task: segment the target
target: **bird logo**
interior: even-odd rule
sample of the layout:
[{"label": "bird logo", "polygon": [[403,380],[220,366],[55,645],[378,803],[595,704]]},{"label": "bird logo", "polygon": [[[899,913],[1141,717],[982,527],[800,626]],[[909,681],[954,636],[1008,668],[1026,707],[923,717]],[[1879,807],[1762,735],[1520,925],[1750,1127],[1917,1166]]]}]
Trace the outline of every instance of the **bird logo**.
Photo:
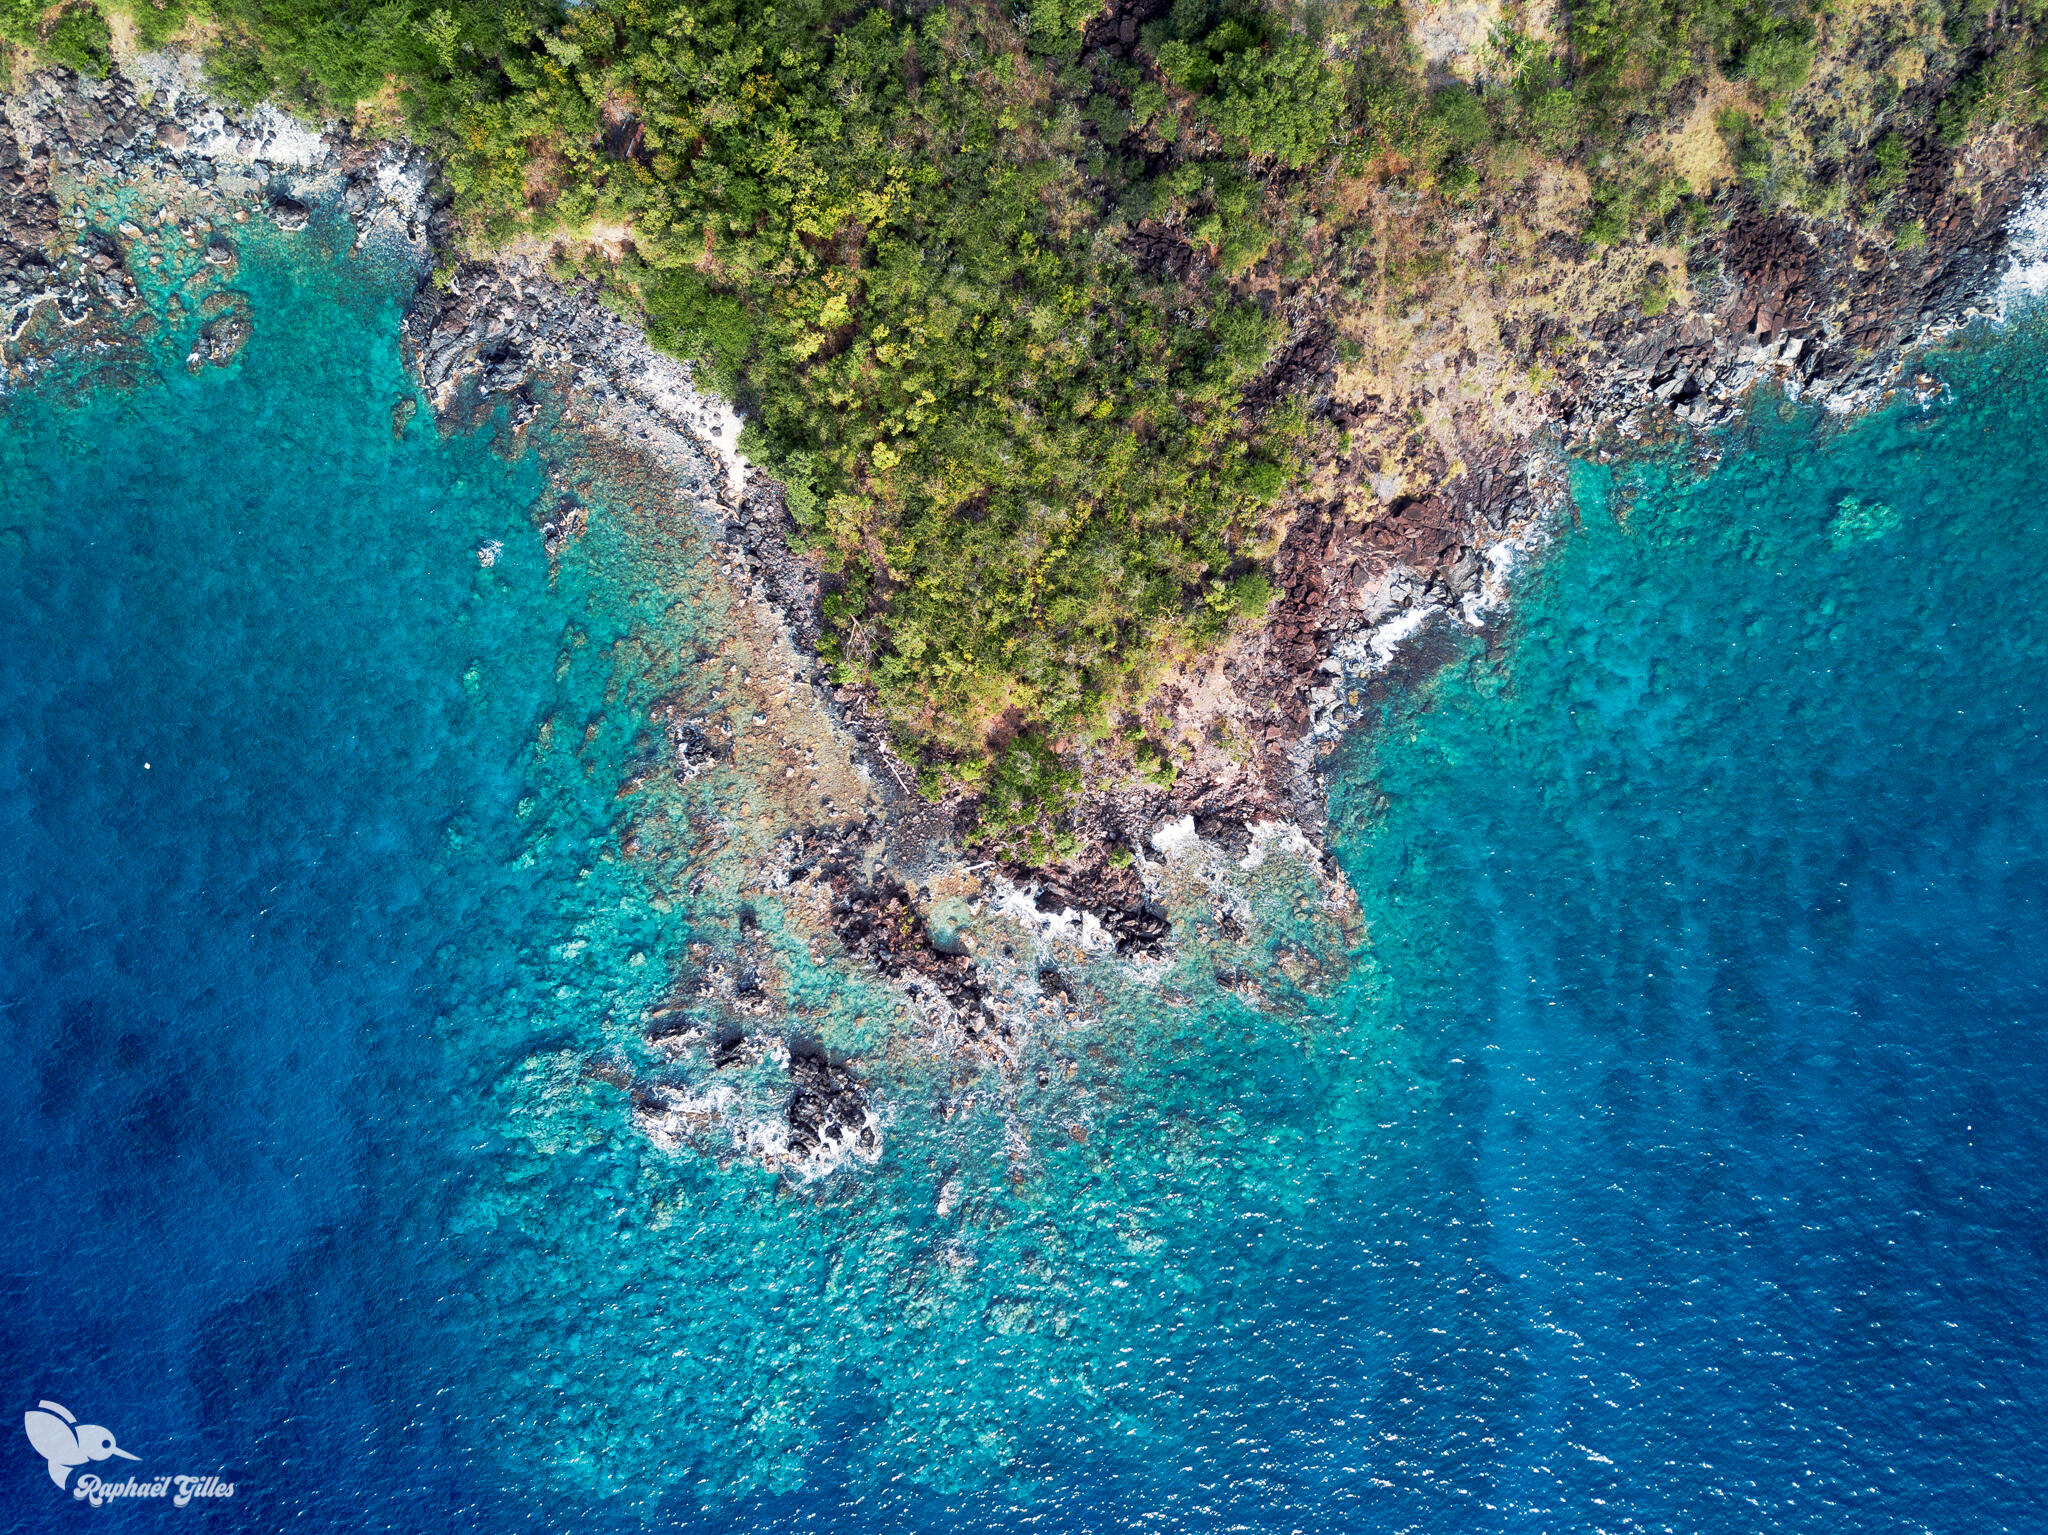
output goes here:
[{"label": "bird logo", "polygon": [[53,1401],[42,1400],[37,1409],[24,1414],[25,1427],[33,1448],[47,1460],[50,1477],[61,1488],[65,1488],[73,1470],[88,1461],[102,1461],[113,1455],[136,1462],[140,1457],[118,1447],[110,1430],[97,1425],[79,1423],[67,1408]]}]

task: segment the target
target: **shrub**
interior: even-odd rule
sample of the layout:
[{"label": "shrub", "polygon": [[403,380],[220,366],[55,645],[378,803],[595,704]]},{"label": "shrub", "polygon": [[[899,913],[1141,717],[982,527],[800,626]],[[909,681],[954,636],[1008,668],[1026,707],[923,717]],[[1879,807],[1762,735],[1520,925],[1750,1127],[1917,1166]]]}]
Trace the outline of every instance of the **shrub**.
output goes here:
[{"label": "shrub", "polygon": [[1638,289],[1638,304],[1643,315],[1653,318],[1662,314],[1668,309],[1673,297],[1671,275],[1662,263],[1653,263],[1646,273]]},{"label": "shrub", "polygon": [[1421,121],[1428,99],[1419,74],[1385,53],[1371,51],[1353,65],[1351,115],[1359,129],[1359,138],[1374,149],[1387,148],[1407,153],[1417,150]]},{"label": "shrub", "polygon": [[1057,57],[1070,57],[1078,54],[1088,22],[1103,9],[1101,0],[1033,0],[1028,9],[1030,46],[1034,52]]},{"label": "shrub", "polygon": [[1562,157],[1576,149],[1582,134],[1582,109],[1577,93],[1566,86],[1545,91],[1533,101],[1528,110],[1529,127],[1538,144],[1547,154]]},{"label": "shrub", "polygon": [[1139,742],[1134,751],[1134,762],[1141,776],[1159,788],[1170,788],[1177,778],[1178,770],[1161,747],[1148,739]]},{"label": "shrub", "polygon": [[1433,92],[1426,117],[1426,126],[1441,154],[1447,156],[1467,153],[1486,144],[1490,136],[1490,129],[1484,107],[1475,93],[1465,86],[1454,84]]},{"label": "shrub", "polygon": [[1638,165],[1595,185],[1585,239],[1597,245],[1613,245],[1662,224],[1675,212],[1690,189],[1683,178],[1664,173],[1655,166]]},{"label": "shrub", "polygon": [[0,38],[21,44],[53,62],[95,79],[105,76],[111,62],[111,33],[103,14],[86,0],[75,0],[53,16],[33,0],[0,0]]},{"label": "shrub", "polygon": [[1263,620],[1277,594],[1267,576],[1262,572],[1255,571],[1238,578],[1229,585],[1229,602],[1237,612],[1254,621]]},{"label": "shrub", "polygon": [[1237,54],[1224,60],[1218,70],[1219,94],[1212,114],[1222,134],[1256,157],[1269,158],[1299,170],[1333,148],[1345,106],[1347,73],[1340,61],[1329,60],[1303,39],[1287,35],[1262,54]]},{"label": "shrub", "polygon": [[1792,93],[1805,83],[1812,66],[1812,50],[1808,42],[1782,32],[1764,38],[1748,49],[1740,64],[1739,76],[1765,97],[1782,97]]},{"label": "shrub", "polygon": [[[752,350],[754,335],[747,307],[737,295],[719,290],[691,267],[654,271],[636,260],[628,266],[628,278],[637,288],[650,340],[660,348],[707,364],[710,386],[727,396],[734,392],[742,366]],[[765,440],[761,446],[772,456],[772,449]]]},{"label": "shrub", "polygon": [[1986,84],[1980,71],[1959,80],[1937,106],[1935,116],[1937,135],[1943,144],[1952,148],[1964,143],[1979,118],[1985,103]]},{"label": "shrub", "polygon": [[1911,166],[1911,146],[1894,130],[1872,145],[1872,152],[1879,168],[1870,176],[1870,185],[1874,191],[1881,193],[1897,189],[1905,184]]},{"label": "shrub", "polygon": [[1331,58],[1305,38],[1274,28],[1271,18],[1259,13],[1227,15],[1197,39],[1185,29],[1206,23],[1201,11],[1176,5],[1171,27],[1174,34],[1158,44],[1156,56],[1163,74],[1199,97],[1204,111],[1225,141],[1246,154],[1300,170],[1333,147],[1345,113],[1349,70],[1343,59]]},{"label": "shrub", "polygon": [[970,840],[976,843],[1005,842],[1023,846],[1034,862],[1043,861],[1068,817],[1080,782],[1078,773],[1067,767],[1041,735],[1021,733],[996,753],[987,775],[978,821]]}]

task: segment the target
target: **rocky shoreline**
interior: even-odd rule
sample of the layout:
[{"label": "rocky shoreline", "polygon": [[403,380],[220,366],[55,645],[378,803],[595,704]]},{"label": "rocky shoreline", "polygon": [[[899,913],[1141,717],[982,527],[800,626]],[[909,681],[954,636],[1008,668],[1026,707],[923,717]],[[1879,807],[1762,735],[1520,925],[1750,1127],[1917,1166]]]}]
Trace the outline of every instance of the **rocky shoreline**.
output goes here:
[{"label": "rocky shoreline", "polygon": [[[1818,225],[1740,205],[1710,252],[1716,274],[1701,303],[1658,318],[1608,312],[1578,326],[1539,418],[1544,431],[1478,432],[1460,469],[1427,495],[1396,497],[1370,521],[1347,517],[1340,501],[1296,506],[1274,566],[1282,595],[1262,631],[1219,662],[1228,697],[1203,699],[1203,678],[1170,681],[1164,697],[1194,749],[1173,786],[1152,793],[1119,777],[1092,784],[1079,829],[1104,854],[1185,813],[1205,831],[1257,816],[1321,823],[1320,754],[1385,691],[1376,685],[1437,621],[1476,631],[1505,609],[1506,583],[1564,500],[1559,452],[1615,452],[1674,432],[1726,426],[1761,386],[1847,416],[1881,405],[1915,357],[1993,306],[2009,220],[2033,181],[2027,157],[2015,149],[1965,198],[1936,161],[1921,160],[1910,194],[1925,210],[1926,248],[1900,256],[1846,225]],[[262,196],[284,228],[304,224],[306,199],[333,199],[367,238],[392,238],[423,259],[456,254],[453,221],[429,194],[433,168],[421,152],[330,128],[322,135],[268,109],[234,122],[195,88],[196,62],[146,56],[134,80],[117,71],[102,83],[48,71],[10,96],[0,155],[0,302],[6,304],[11,372],[136,303],[121,232],[62,228],[52,176],[156,177],[219,197],[224,188]],[[779,615],[798,651],[814,656],[821,622],[819,569],[796,550],[777,486],[737,455],[738,418],[604,306],[594,284],[557,282],[532,254],[457,260],[444,282],[422,283],[405,341],[426,394],[442,415],[505,402],[516,430],[540,414],[540,393],[572,379],[587,418],[657,453],[701,508],[736,576]],[[859,690],[833,689],[833,709],[904,795],[914,780]],[[1277,366],[1344,426],[1350,415],[1328,401],[1329,359],[1298,345]],[[1229,758],[1199,748],[1220,722],[1243,727],[1252,748]],[[228,236],[182,228],[176,233],[219,264],[233,259]],[[1525,356],[1558,353],[1561,322],[1512,339]],[[39,348],[33,332],[53,319],[67,333]]]},{"label": "rocky shoreline", "polygon": [[[1373,717],[1395,689],[1427,673],[1465,637],[1490,633],[1507,612],[1507,589],[1566,503],[1564,455],[1621,456],[1732,425],[1764,390],[1845,419],[1879,408],[1902,389],[1923,398],[1938,385],[1922,365],[1928,351],[1976,320],[1996,314],[2012,221],[2040,180],[2034,144],[2006,137],[1977,152],[1923,145],[1904,199],[1926,232],[1924,249],[1901,253],[1845,221],[1799,220],[1760,208],[1745,192],[1724,192],[1726,225],[1694,254],[1704,280],[1693,304],[1649,317],[1636,308],[1545,321],[1502,339],[1521,366],[1555,365],[1555,378],[1541,399],[1518,401],[1511,426],[1467,406],[1455,420],[1460,456],[1427,494],[1380,496],[1374,512],[1357,515],[1359,468],[1339,465],[1323,477],[1335,491],[1298,506],[1275,565],[1282,596],[1264,630],[1217,666],[1206,691],[1223,694],[1259,745],[1249,764],[1228,764],[1199,749],[1200,736],[1216,732],[1216,710],[1195,703],[1182,734],[1197,743],[1194,764],[1160,812],[1183,806],[1203,817],[1249,809],[1320,826],[1325,784],[1318,763],[1355,724]],[[1302,342],[1280,365],[1340,430],[1363,424],[1377,411],[1333,399],[1334,362],[1310,315],[1302,317]],[[1561,269],[1595,260],[1585,251],[1559,251]]]},{"label": "rocky shoreline", "polygon": [[[6,389],[57,375],[91,387],[113,362],[144,378],[143,355],[174,322],[191,366],[229,366],[248,334],[247,302],[231,287],[248,225],[263,219],[289,240],[339,219],[420,274],[401,339],[428,409],[446,430],[492,428],[547,460],[558,492],[535,511],[535,533],[552,559],[567,558],[591,513],[578,488],[593,476],[642,489],[700,536],[730,597],[729,685],[657,708],[667,750],[623,783],[618,854],[644,866],[658,906],[683,904],[722,940],[696,943],[666,1002],[648,1016],[639,1058],[592,1057],[582,1074],[619,1090],[628,1119],[657,1146],[764,1165],[801,1182],[878,1155],[891,1107],[876,1100],[871,1064],[814,1037],[790,991],[789,939],[867,971],[899,999],[917,1058],[954,1063],[959,1104],[992,1104],[1020,1149],[1033,1138],[1019,1097],[1042,1098],[1076,1070],[1060,1041],[1117,1007],[1122,987],[1151,991],[1192,963],[1194,984],[1261,997],[1274,1008],[1315,1006],[1336,978],[1324,959],[1356,941],[1350,894],[1306,838],[1237,831],[1235,850],[1209,845],[1173,817],[1104,834],[1138,842],[1136,857],[1104,879],[989,864],[962,845],[962,805],[925,802],[861,691],[833,687],[818,660],[819,573],[796,552],[778,488],[737,456],[738,419],[603,304],[594,286],[554,281],[531,256],[449,261],[455,235],[424,158],[410,149],[308,130],[272,113],[232,121],[196,90],[197,62],[157,58],[101,82],[45,73],[8,99],[0,296],[8,305]],[[758,816],[724,825],[720,859],[657,841],[658,805],[707,773],[777,791],[753,797]],[[1290,958],[1260,992],[1258,957],[1276,943]],[[790,917],[775,938],[754,911],[765,900]],[[1305,924],[1322,935],[1312,944],[1278,937]],[[1065,1133],[1085,1135],[1086,1110],[1069,1110]],[[412,402],[399,402],[393,432],[405,431]],[[216,322],[227,312],[244,317],[232,335]]]},{"label": "rocky shoreline", "polygon": [[[1351,727],[1457,647],[1457,636],[1484,632],[1506,615],[1509,586],[1566,503],[1564,454],[1622,454],[1659,438],[1728,426],[1761,387],[1845,417],[1880,407],[1897,389],[1929,387],[1905,376],[1926,350],[1991,309],[2005,260],[2006,226],[2034,181],[2030,156],[2009,144],[2007,158],[1962,196],[1939,160],[1923,159],[1909,193],[1925,212],[1926,248],[1901,257],[1847,226],[1809,226],[1740,202],[1705,259],[1716,275],[1697,305],[1657,318],[1610,312],[1588,322],[1530,429],[1477,432],[1457,474],[1426,495],[1396,498],[1371,521],[1347,517],[1342,501],[1297,506],[1274,564],[1281,598],[1257,635],[1162,689],[1180,768],[1170,787],[1148,785],[1115,761],[1086,761],[1075,827],[1082,850],[1057,866],[1010,865],[1009,873],[1114,925],[1144,921],[1142,888],[1122,856],[1162,826],[1192,815],[1200,835],[1242,855],[1250,826],[1269,820],[1320,828],[1326,785],[1320,762]],[[653,442],[664,420],[718,453],[731,468],[713,528],[739,574],[779,616],[797,650],[814,658],[821,623],[819,569],[793,547],[795,529],[773,481],[736,459],[737,418],[693,393],[687,376],[602,307],[594,287],[553,283],[524,258],[464,262],[446,294],[425,292],[409,326],[429,389],[447,388],[447,359],[474,354],[479,391],[521,399],[532,379],[581,369],[609,379],[607,400],[628,412],[627,432]],[[915,808],[915,765],[899,758],[864,689],[832,689],[833,716],[860,739],[897,812]],[[1317,395],[1312,359],[1296,347],[1276,369]],[[1556,352],[1560,333],[1539,327],[1517,341],[1528,356]],[[957,799],[940,807],[965,831],[974,807]],[[675,374],[664,392],[635,381]]]},{"label": "rocky shoreline", "polygon": [[[168,287],[182,264],[230,274],[235,260],[235,224],[266,216],[285,232],[305,229],[309,199],[335,199],[356,226],[358,243],[374,243],[416,260],[447,236],[425,192],[433,172],[427,156],[409,147],[314,131],[269,108],[233,120],[199,90],[197,61],[147,54],[101,81],[52,70],[30,78],[0,100],[0,357],[7,388],[16,386],[51,358],[120,345],[147,278]],[[101,224],[84,210],[88,202],[117,194],[138,213]]]},{"label": "rocky shoreline", "polygon": [[[739,419],[604,304],[594,283],[557,281],[533,253],[466,259],[423,154],[331,127],[321,135],[269,110],[233,120],[196,89],[197,62],[151,55],[99,82],[48,72],[7,97],[0,141],[0,358],[8,391],[68,357],[117,358],[147,332],[145,290],[175,289],[164,313],[189,330],[191,368],[231,364],[249,329],[232,288],[239,227],[263,217],[289,236],[332,214],[421,274],[402,339],[427,406],[448,430],[496,419],[516,443],[595,442],[698,529],[734,599],[733,686],[656,711],[666,750],[619,791],[644,802],[712,772],[790,785],[713,878],[676,864],[677,897],[728,920],[723,944],[703,945],[645,1027],[643,1060],[592,1059],[585,1073],[622,1091],[631,1121],[657,1145],[765,1164],[800,1180],[879,1155],[889,1111],[870,1092],[868,1066],[808,1034],[753,902],[772,898],[803,936],[873,973],[898,997],[927,1056],[950,1061],[1010,1114],[1063,1069],[1060,1040],[1130,986],[1156,988],[1193,967],[1200,984],[1307,1011],[1321,1004],[1359,930],[1355,901],[1317,838],[1324,816],[1324,761],[1344,733],[1504,615],[1510,584],[1565,505],[1563,452],[1607,453],[1727,423],[1761,387],[1849,414],[1878,406],[1925,347],[1986,309],[2005,263],[2006,230],[2032,179],[2018,149],[1965,199],[1929,166],[1916,190],[1929,240],[1917,257],[1876,250],[1861,236],[1736,207],[1719,239],[1717,276],[1682,313],[1597,316],[1568,339],[1537,329],[1515,344],[1564,359],[1548,397],[1513,432],[1481,419],[1457,474],[1362,518],[1342,495],[1296,504],[1274,566],[1281,595],[1261,632],[1167,680],[1159,711],[1180,747],[1169,782],[1136,781],[1110,758],[1084,760],[1075,856],[1050,866],[993,865],[970,852],[971,802],[926,802],[863,691],[834,686],[819,658],[821,575],[799,549],[778,487],[738,455]],[[535,513],[550,558],[565,555],[590,516],[557,455],[558,497]],[[1312,330],[1278,370],[1340,427]],[[657,864],[662,856],[629,825],[621,855]],[[89,207],[155,207],[101,228]]]}]

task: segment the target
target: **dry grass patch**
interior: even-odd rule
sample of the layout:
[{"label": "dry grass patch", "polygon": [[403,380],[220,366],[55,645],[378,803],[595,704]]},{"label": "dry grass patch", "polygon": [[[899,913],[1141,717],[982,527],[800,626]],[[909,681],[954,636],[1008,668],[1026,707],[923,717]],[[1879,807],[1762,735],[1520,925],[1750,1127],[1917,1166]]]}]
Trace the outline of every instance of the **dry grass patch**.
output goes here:
[{"label": "dry grass patch", "polygon": [[1716,77],[1672,137],[1666,151],[1671,168],[1684,179],[1693,193],[1705,196],[1734,180],[1738,172],[1718,122],[1730,105],[1749,111],[1746,88]]}]

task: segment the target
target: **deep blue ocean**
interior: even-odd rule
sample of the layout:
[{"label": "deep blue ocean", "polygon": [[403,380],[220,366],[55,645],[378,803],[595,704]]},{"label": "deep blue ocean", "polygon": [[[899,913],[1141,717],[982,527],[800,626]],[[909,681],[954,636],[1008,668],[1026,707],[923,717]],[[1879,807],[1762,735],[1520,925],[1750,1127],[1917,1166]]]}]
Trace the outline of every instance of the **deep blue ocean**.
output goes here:
[{"label": "deep blue ocean", "polygon": [[[0,400],[0,1191],[0,1364],[21,1412],[54,1398],[143,1457],[91,1470],[224,1475],[233,1499],[91,1508],[56,1487],[24,1437],[0,1464],[0,1529],[186,1521],[253,1531],[2027,1531],[2048,1528],[2048,634],[2048,335],[2024,322],[1942,356],[1948,395],[1843,429],[1767,399],[1711,466],[1670,458],[1575,469],[1575,509],[1517,595],[1513,619],[1339,754],[1335,837],[1366,922],[1348,983],[1304,1020],[1209,989],[1196,1008],[1139,994],[1102,1025],[1091,1136],[1004,1172],[1001,1125],[894,1123],[882,1161],[795,1193],[764,1172],[656,1151],[580,1063],[633,1042],[685,944],[731,919],[714,899],[695,908],[619,853],[619,780],[726,620],[690,525],[586,482],[592,530],[551,565],[535,522],[561,484],[501,419],[443,438],[422,413],[398,431],[401,270],[248,239],[238,277],[255,319],[242,359],[190,375],[176,345],[133,377],[55,378]],[[868,1030],[874,1073],[916,1097],[921,1067],[884,1047],[877,994],[824,959],[798,977],[828,1032]],[[745,797],[675,801],[676,835]],[[958,1209],[933,1208],[934,1169],[959,1165]]]}]

